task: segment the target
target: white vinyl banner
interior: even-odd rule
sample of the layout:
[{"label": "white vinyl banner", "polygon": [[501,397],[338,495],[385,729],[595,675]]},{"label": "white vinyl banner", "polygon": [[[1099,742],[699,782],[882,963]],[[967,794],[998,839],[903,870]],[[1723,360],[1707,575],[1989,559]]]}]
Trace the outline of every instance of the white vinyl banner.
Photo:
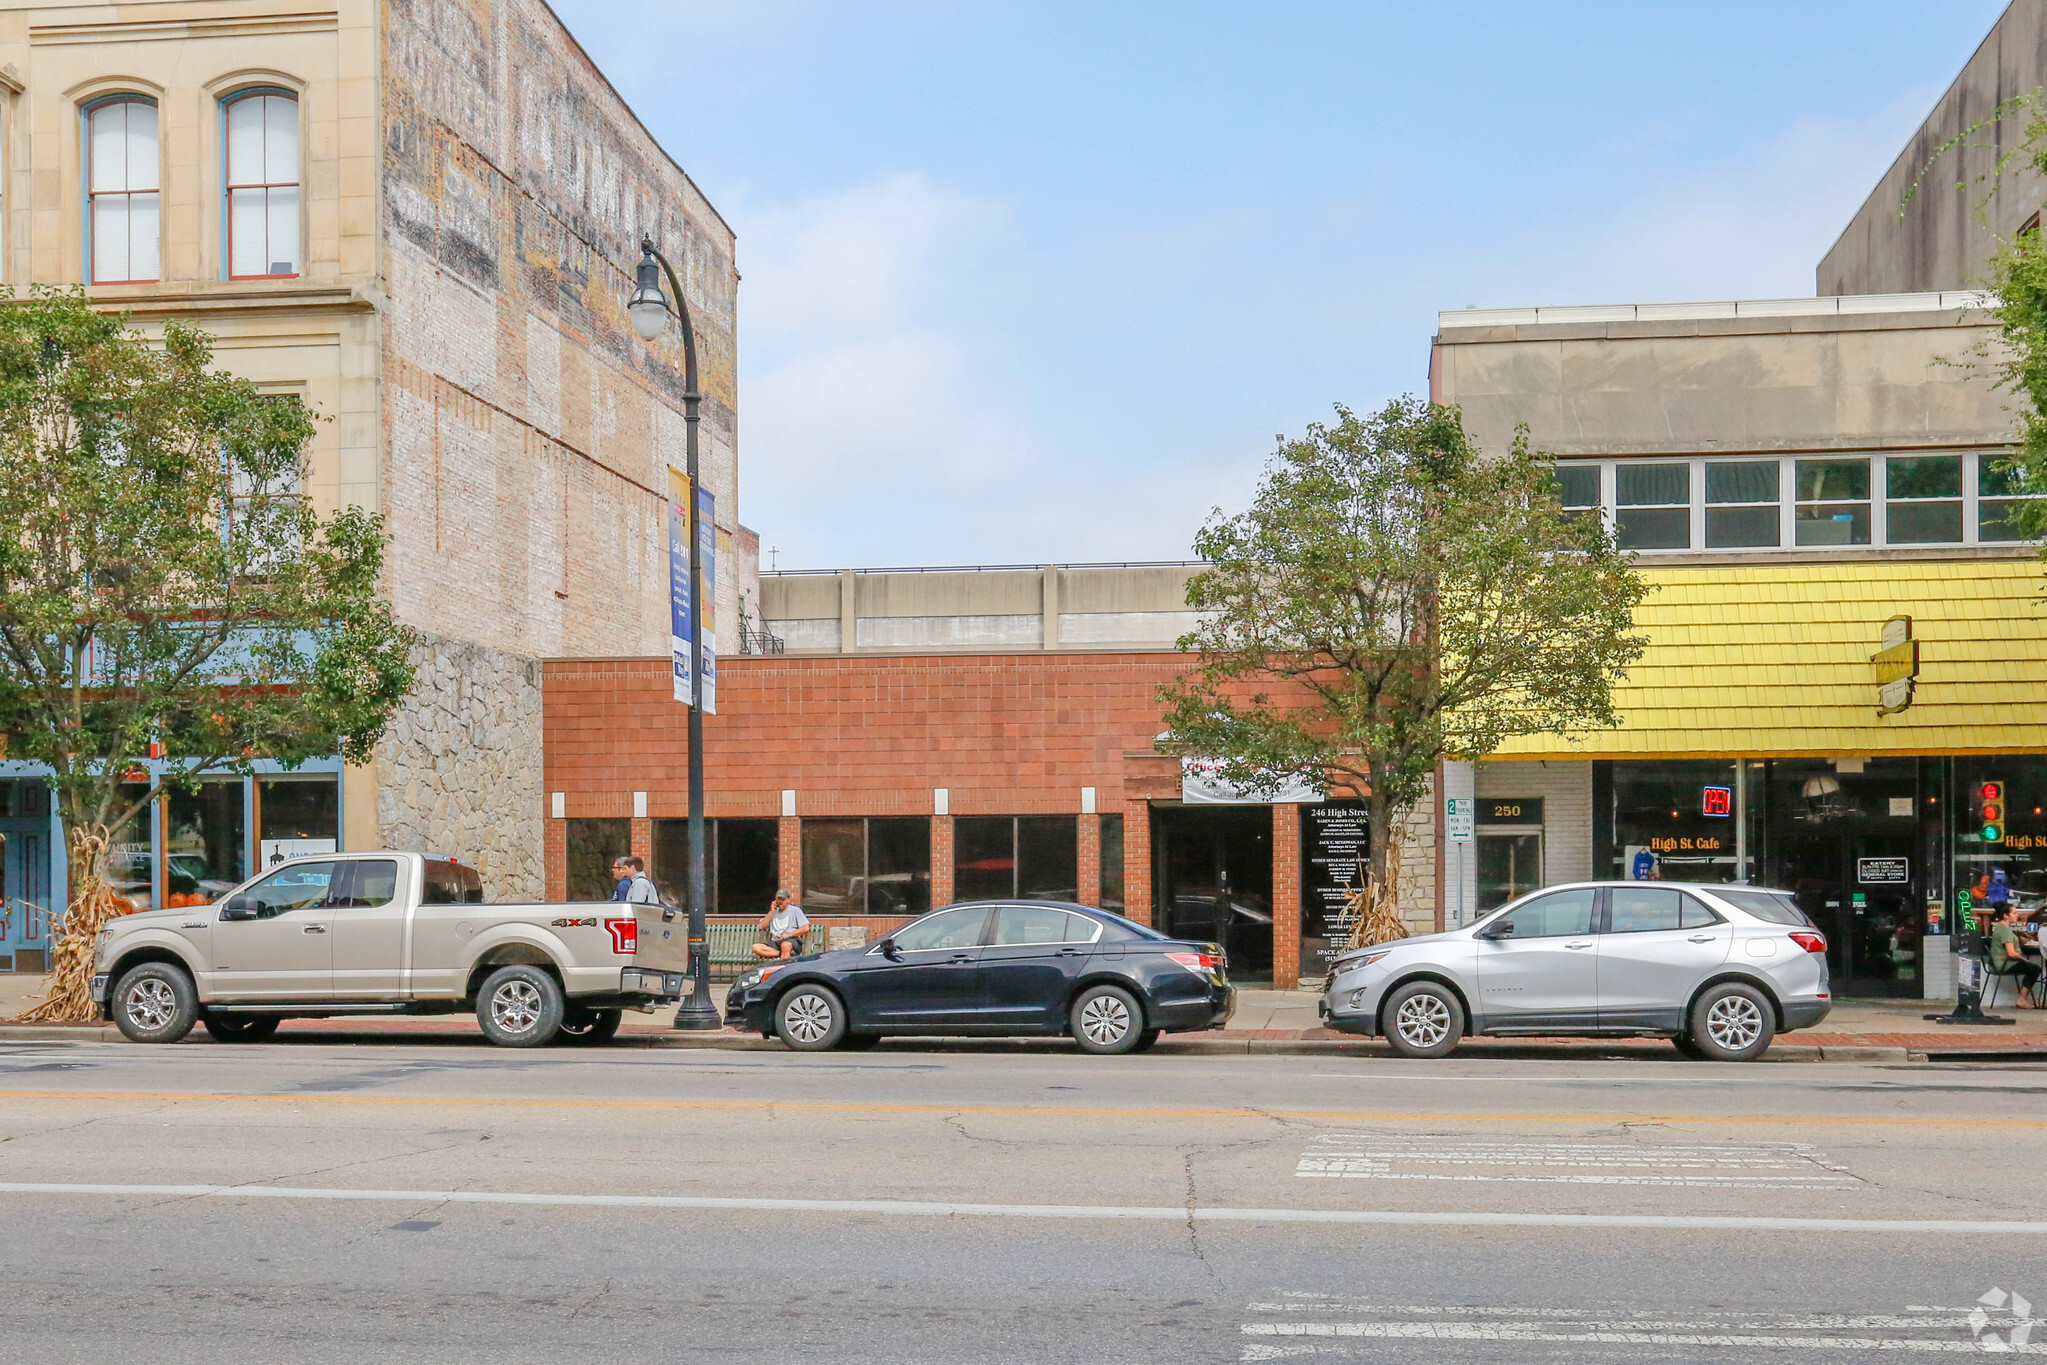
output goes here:
[{"label": "white vinyl banner", "polygon": [[1325,797],[1303,778],[1290,779],[1269,796],[1255,794],[1223,778],[1220,761],[1210,758],[1182,757],[1182,800],[1189,804],[1284,804],[1321,802]]}]

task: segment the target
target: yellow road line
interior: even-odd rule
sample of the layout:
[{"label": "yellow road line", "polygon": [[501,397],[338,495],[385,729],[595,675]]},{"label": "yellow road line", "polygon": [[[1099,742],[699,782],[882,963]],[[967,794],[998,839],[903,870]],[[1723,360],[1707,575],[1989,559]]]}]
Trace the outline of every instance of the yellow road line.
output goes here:
[{"label": "yellow road line", "polygon": [[594,1109],[700,1112],[792,1112],[890,1115],[1259,1120],[1276,1118],[1333,1123],[1436,1122],[1489,1123],[1555,1123],[1614,1122],[1724,1125],[1743,1124],[1931,1128],[2047,1129],[2047,1117],[2013,1119],[1834,1115],[1714,1115],[1667,1113],[1571,1112],[1564,1113],[1361,1110],[1311,1110],[1241,1107],[1161,1107],[1149,1108],[753,1100],[681,1100],[605,1098],[412,1096],[304,1093],[165,1092],[0,1090],[0,1100],[117,1101],[172,1103]]}]

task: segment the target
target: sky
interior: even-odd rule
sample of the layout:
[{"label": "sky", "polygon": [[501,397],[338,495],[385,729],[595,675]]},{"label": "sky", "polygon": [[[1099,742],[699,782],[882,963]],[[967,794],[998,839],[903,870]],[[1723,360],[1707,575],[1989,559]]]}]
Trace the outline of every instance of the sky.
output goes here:
[{"label": "sky", "polygon": [[738,234],[740,517],[762,535],[764,569],[1182,560],[1205,517],[1246,506],[1275,441],[1344,405],[1365,410],[1405,393],[1424,393],[1437,309],[1479,306],[1811,296],[1816,264],[1997,17],[2003,0],[1718,0],[1714,5],[1238,2],[953,3],[948,0],[553,0],[572,32]]}]

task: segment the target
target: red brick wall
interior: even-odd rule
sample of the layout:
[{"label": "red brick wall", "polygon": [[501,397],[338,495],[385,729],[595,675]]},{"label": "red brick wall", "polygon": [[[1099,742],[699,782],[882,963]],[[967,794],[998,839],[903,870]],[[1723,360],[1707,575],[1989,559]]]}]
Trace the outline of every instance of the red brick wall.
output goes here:
[{"label": "red brick wall", "polygon": [[1125,916],[1145,925],[1154,925],[1151,902],[1151,872],[1150,807],[1147,801],[1126,801],[1124,809]]},{"label": "red brick wall", "polygon": [[1079,817],[1078,838],[1078,899],[1083,905],[1098,906],[1100,902],[1100,816],[1096,814],[1083,814]]},{"label": "red brick wall", "polygon": [[1300,808],[1294,804],[1276,804],[1273,808],[1273,936],[1274,984],[1281,989],[1291,989],[1297,984],[1300,974],[1301,867]]},{"label": "red brick wall", "polygon": [[954,900],[954,829],[951,815],[932,817],[930,848],[931,866],[931,902],[934,907],[949,904]]},{"label": "red brick wall", "polygon": [[779,889],[787,889],[793,897],[801,898],[801,870],[800,819],[793,817],[780,817],[778,825],[778,857]]}]

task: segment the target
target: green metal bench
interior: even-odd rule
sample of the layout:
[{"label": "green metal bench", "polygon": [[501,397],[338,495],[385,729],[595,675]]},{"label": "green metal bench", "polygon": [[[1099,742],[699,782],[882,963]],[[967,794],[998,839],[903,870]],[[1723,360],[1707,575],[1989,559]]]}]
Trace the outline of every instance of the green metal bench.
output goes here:
[{"label": "green metal bench", "polygon": [[711,924],[706,927],[707,945],[712,976],[730,977],[738,975],[743,967],[759,960],[750,952],[750,946],[759,939],[759,931],[756,924]]}]

